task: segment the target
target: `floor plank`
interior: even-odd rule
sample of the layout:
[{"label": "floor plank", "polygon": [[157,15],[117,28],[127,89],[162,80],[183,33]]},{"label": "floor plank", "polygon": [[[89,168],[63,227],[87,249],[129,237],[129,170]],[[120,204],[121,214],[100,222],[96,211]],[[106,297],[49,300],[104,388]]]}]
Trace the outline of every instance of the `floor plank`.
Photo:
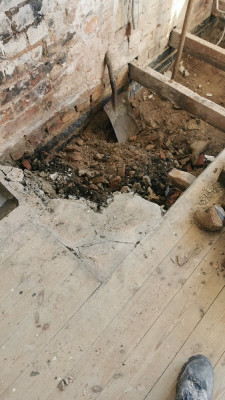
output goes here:
[{"label": "floor plank", "polygon": [[195,354],[203,354],[211,360],[213,366],[215,365],[225,350],[224,330],[225,318],[225,310],[224,306],[225,298],[225,289],[224,289],[215,300],[212,306],[182,348],[175,357],[146,398],[146,400],[160,400],[163,398],[166,400],[173,400],[175,395],[175,388],[179,372],[183,365],[187,360],[190,357]]},{"label": "floor plank", "polygon": [[[96,279],[91,276],[82,268],[78,266],[73,254],[68,251],[52,237],[47,236],[46,245],[42,242],[46,234],[42,229],[40,237],[35,237],[35,242],[30,242],[31,247],[26,249],[24,254],[24,249],[18,252],[17,263],[15,257],[15,270],[19,266],[17,272],[11,276],[10,260],[5,269],[14,280],[12,284],[16,284],[16,279],[20,279],[18,286],[20,290],[21,275],[30,265],[32,270],[29,276],[31,279],[24,279],[23,283],[26,287],[26,295],[19,308],[11,309],[2,322],[3,329],[0,334],[8,338],[1,344],[2,356],[0,363],[2,372],[0,389],[3,391],[14,381],[47,343],[65,324],[99,286],[100,284]],[[37,251],[37,258],[35,261],[35,248]],[[42,260],[39,253],[42,248]],[[7,331],[8,323],[11,330]],[[32,289],[35,283],[35,293]],[[14,313],[18,312],[18,319]],[[59,256],[63,253],[63,257]],[[40,272],[37,271],[38,267]]]},{"label": "floor plank", "polygon": [[225,396],[225,378],[224,380],[225,374],[225,353],[224,353],[219,360],[214,369],[215,384],[214,385],[214,394],[213,399],[216,400],[224,400]]},{"label": "floor plank", "polygon": [[[136,296],[103,334],[99,338],[76,367],[68,373],[75,376],[76,385],[69,387],[64,397],[73,395],[74,399],[80,399],[85,389],[88,399],[92,400],[96,398],[102,399],[143,399],[151,387],[174,354],[192,332],[223,287],[224,281],[217,273],[216,269],[209,265],[209,262],[215,262],[216,256],[219,264],[221,256],[217,256],[218,248],[223,250],[224,242],[224,237],[215,251],[213,248],[202,262],[203,251],[193,257],[182,267],[169,264],[172,253],[164,261],[160,266],[160,270],[165,280],[161,280],[160,274],[151,277],[140,296]],[[204,237],[193,227],[183,240],[187,247],[193,244],[193,239],[198,232],[199,244]],[[93,391],[95,387],[101,388],[101,395]],[[154,369],[150,377],[148,372],[152,368],[154,364]],[[170,289],[177,295],[173,298],[170,293]],[[110,378],[109,386],[106,391],[104,388]],[[53,400],[55,392],[48,399]],[[190,274],[190,278],[184,283]]]}]

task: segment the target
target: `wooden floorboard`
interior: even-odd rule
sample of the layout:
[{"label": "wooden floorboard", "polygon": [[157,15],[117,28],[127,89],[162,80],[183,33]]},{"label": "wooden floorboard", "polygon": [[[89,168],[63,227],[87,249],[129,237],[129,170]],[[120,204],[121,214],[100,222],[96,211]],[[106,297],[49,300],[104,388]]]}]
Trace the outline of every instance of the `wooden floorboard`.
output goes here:
[{"label": "wooden floorboard", "polygon": [[224,282],[223,278],[217,274],[217,270],[210,265],[211,261],[220,263],[222,255],[218,255],[218,250],[223,249],[223,238],[219,242],[215,249],[211,250],[199,265],[198,267],[166,308],[129,357],[116,373],[118,379],[111,378],[106,387],[100,395],[99,400],[108,399],[106,400],[116,399],[120,400],[129,399],[135,400],[144,399],[148,393],[168,366],[174,357],[192,333],[208,310],[215,299],[223,288]]},{"label": "wooden floorboard", "polygon": [[214,394],[213,399],[216,400],[224,400],[225,398],[225,357],[225,353],[224,353],[219,360],[214,369],[215,382],[214,387]]},{"label": "wooden floorboard", "polygon": [[[38,226],[21,241],[16,239],[9,257],[5,256],[1,266],[4,285],[0,286],[2,319],[0,328],[1,348],[0,365],[1,369],[0,386],[0,400],[56,400],[60,399],[115,400],[172,400],[178,372],[182,365],[192,354],[201,352],[209,357],[215,367],[215,400],[222,400],[225,389],[223,380],[225,345],[224,333],[225,311],[224,271],[220,267],[225,258],[224,249],[225,232],[211,233],[200,230],[193,221],[193,213],[205,189],[210,187],[210,172],[215,178],[225,159],[221,156],[216,168],[212,165],[202,175],[171,209],[164,218],[129,255],[118,267],[107,282],[101,284],[86,271],[85,265],[45,229]],[[69,375],[73,377],[73,381],[61,393],[57,387],[58,380]]]},{"label": "wooden floorboard", "polygon": [[[78,266],[78,262],[73,254],[69,252],[48,233],[41,229],[39,235],[24,245],[26,249],[22,248],[13,256],[13,260],[8,260],[4,270],[6,279],[8,278],[15,289],[12,293],[19,298],[25,294],[24,299],[17,308],[16,303],[10,310],[8,297],[3,304],[7,302],[8,306],[1,322],[2,326],[0,333],[2,341],[1,346],[3,358],[0,359],[1,381],[0,389],[1,393],[22,373],[33,360],[50,339],[54,337],[58,330],[64,326],[71,317],[100,285],[98,281]],[[14,301],[10,293],[10,302]],[[19,294],[22,288],[25,293]]]},{"label": "wooden floorboard", "polygon": [[225,350],[224,330],[225,318],[225,310],[224,306],[225,298],[225,289],[224,289],[215,300],[213,304],[193,333],[173,360],[146,398],[146,400],[161,400],[162,398],[166,400],[174,400],[175,396],[175,388],[178,374],[184,363],[189,357],[195,354],[203,354],[211,359],[213,367]]},{"label": "wooden floorboard", "polygon": [[[207,253],[209,246],[199,248],[201,243],[205,241],[205,237],[201,236],[194,226],[182,240],[186,245],[178,244],[159,266],[155,274],[149,278],[139,296],[135,296],[129,304],[117,317],[110,326],[98,339],[76,367],[69,371],[76,379],[76,386],[69,387],[63,398],[67,395],[72,396],[76,399],[81,398],[84,389],[89,399],[98,398],[99,393],[93,393],[95,386],[101,388],[102,392],[98,399],[143,399],[148,392],[151,381],[148,371],[154,366],[154,376],[155,380],[160,374],[160,369],[164,361],[164,368],[166,367],[169,357],[173,357],[178,348],[192,332],[224,285],[224,280],[217,276],[217,271],[208,265],[208,260],[215,260],[215,251],[207,255],[207,261],[200,261]],[[186,255],[192,249],[193,253],[183,267],[174,265],[172,260],[179,250],[182,246],[181,253]],[[115,393],[115,386],[123,386],[127,379],[130,380],[123,390]],[[110,378],[112,383],[111,389],[103,390]],[[193,249],[193,238],[195,238],[197,253]],[[56,390],[48,399],[53,400],[56,395]],[[223,240],[221,240],[219,250],[223,249]],[[170,353],[164,356],[171,346]],[[184,319],[188,326],[184,325]],[[134,374],[135,367],[137,375]]]}]

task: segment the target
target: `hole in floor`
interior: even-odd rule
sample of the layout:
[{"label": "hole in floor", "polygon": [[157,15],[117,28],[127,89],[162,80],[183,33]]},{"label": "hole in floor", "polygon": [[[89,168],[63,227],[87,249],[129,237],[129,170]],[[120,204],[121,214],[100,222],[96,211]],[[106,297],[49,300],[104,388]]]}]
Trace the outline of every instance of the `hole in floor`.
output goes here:
[{"label": "hole in floor", "polygon": [[[55,191],[57,196],[61,198],[84,198],[97,204],[98,210],[102,206],[106,206],[112,197],[113,192],[134,192],[149,201],[153,201],[161,206],[166,210],[182,195],[182,191],[168,184],[167,175],[174,167],[197,176],[204,170],[211,160],[215,156],[224,148],[224,133],[201,120],[174,106],[168,101],[162,99],[143,88],[136,95],[131,98],[131,102],[137,121],[140,133],[136,136],[131,138],[125,143],[118,143],[107,115],[102,111],[95,115],[83,133],[60,151],[47,153],[37,150],[32,156],[28,156],[32,169],[32,174],[48,182]],[[198,148],[199,142],[204,142],[202,150]],[[192,145],[197,141],[197,151]],[[212,156],[208,160],[205,155]]]}]

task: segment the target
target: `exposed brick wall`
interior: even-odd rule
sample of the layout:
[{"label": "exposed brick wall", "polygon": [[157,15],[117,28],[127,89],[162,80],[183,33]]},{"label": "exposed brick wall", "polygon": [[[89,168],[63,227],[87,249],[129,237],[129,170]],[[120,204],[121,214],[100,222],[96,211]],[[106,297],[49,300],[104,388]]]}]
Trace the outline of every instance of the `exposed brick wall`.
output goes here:
[{"label": "exposed brick wall", "polygon": [[[8,152],[18,142],[23,144],[17,156],[21,155],[29,144],[35,146],[47,140],[80,117],[86,111],[110,92],[107,73],[103,63],[105,52],[109,49],[113,55],[114,67],[118,76],[117,81],[120,86],[127,77],[127,63],[136,57],[145,62],[148,57],[153,58],[162,52],[168,42],[169,34],[173,27],[180,24],[183,19],[186,0],[136,0],[132,11],[132,0],[0,0],[0,156],[7,148]],[[192,21],[192,26],[196,25],[209,16],[213,0],[196,0]]]}]

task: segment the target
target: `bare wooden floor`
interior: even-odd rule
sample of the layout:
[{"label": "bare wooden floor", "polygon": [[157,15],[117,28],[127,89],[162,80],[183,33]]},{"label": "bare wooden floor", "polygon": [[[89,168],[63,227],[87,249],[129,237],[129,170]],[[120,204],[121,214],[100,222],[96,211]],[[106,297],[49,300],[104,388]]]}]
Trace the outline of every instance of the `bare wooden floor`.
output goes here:
[{"label": "bare wooden floor", "polygon": [[[225,232],[213,234],[201,231],[193,222],[192,213],[193,202],[199,200],[199,193],[207,182],[203,177],[201,182],[185,195],[156,227],[125,259],[116,269],[107,282],[101,283],[93,276],[88,273],[84,265],[50,232],[37,221],[26,223],[17,230],[9,230],[10,235],[2,234],[0,262],[1,266],[1,286],[0,291],[1,313],[0,331],[1,349],[1,365],[0,398],[22,400],[40,399],[137,400],[173,400],[178,371],[191,355],[201,353],[209,357],[215,369],[215,400],[225,399],[225,306]],[[72,380],[62,393],[57,387],[59,379],[70,376]]]}]

